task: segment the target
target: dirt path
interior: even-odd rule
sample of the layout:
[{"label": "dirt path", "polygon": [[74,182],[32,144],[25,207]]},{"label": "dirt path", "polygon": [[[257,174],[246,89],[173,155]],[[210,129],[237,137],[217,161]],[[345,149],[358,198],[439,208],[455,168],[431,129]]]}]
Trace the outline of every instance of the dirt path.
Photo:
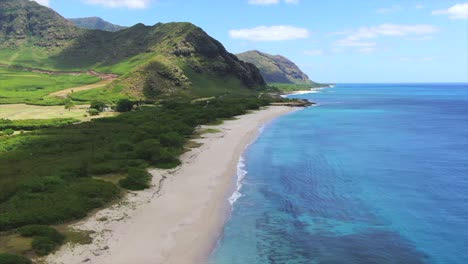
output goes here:
[{"label": "dirt path", "polygon": [[70,88],[63,90],[58,91],[50,94],[47,96],[54,96],[66,98],[69,94],[71,94],[75,92],[83,91],[92,89],[104,87],[105,86],[112,82],[112,81],[116,79],[117,78],[112,78],[110,79],[103,79],[100,81],[96,83],[88,85]]}]

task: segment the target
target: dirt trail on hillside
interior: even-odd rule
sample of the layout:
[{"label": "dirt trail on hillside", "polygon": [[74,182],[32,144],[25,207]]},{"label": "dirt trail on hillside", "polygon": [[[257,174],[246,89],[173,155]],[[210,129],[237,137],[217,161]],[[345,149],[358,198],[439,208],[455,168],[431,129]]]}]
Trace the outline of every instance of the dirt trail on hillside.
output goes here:
[{"label": "dirt trail on hillside", "polygon": [[103,87],[107,85],[117,78],[109,78],[107,79],[103,79],[100,81],[96,83],[88,85],[70,88],[49,94],[48,96],[54,96],[66,98],[69,94],[76,92],[84,91]]},{"label": "dirt trail on hillside", "polygon": [[97,82],[93,84],[75,87],[70,88],[49,94],[49,96],[66,97],[71,93],[76,92],[99,88],[103,87],[107,85],[118,78],[119,76],[115,74],[101,73],[92,70],[84,71],[57,71],[45,70],[36,68],[32,68],[20,66],[15,66],[3,64],[0,64],[0,67],[12,68],[15,69],[37,73],[55,75],[76,75],[85,74],[101,78],[101,81]]}]

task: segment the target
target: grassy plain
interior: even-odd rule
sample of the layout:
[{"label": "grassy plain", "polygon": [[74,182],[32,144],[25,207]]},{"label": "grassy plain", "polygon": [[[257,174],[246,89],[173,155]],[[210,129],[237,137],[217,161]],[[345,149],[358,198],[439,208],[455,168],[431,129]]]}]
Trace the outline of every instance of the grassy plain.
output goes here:
[{"label": "grassy plain", "polygon": [[114,116],[118,113],[112,112],[104,112],[99,114],[101,115],[91,117],[87,112],[89,105],[77,105],[69,110],[65,109],[64,106],[41,106],[35,105],[15,104],[0,105],[0,119],[20,120],[27,119],[47,119],[66,118],[70,118],[77,119],[83,121],[88,121],[95,118]]},{"label": "grassy plain", "polygon": [[69,88],[83,86],[98,82],[101,78],[84,74],[76,75],[65,74],[55,75],[30,72],[4,67],[0,67],[0,104],[8,104],[23,103],[39,105],[56,105],[63,104],[63,98],[53,97],[48,95],[55,92]]}]

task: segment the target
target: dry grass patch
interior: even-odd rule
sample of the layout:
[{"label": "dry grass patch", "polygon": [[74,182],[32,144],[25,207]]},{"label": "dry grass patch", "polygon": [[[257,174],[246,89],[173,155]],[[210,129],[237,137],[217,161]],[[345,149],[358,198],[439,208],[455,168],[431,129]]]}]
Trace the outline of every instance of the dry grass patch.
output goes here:
[{"label": "dry grass patch", "polygon": [[101,113],[97,116],[90,116],[87,112],[89,105],[78,105],[69,110],[65,109],[64,106],[43,106],[20,104],[10,104],[6,105],[0,105],[0,119],[4,118],[12,120],[37,119],[43,119],[66,118],[72,118],[77,119],[83,121],[88,121],[95,118],[108,117],[117,115],[117,112],[105,112]]}]

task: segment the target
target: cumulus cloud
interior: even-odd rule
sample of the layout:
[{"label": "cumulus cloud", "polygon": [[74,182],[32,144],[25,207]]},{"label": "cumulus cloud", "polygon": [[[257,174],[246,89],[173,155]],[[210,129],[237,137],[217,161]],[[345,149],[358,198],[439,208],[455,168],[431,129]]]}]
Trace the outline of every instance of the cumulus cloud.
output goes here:
[{"label": "cumulus cloud", "polygon": [[448,15],[450,19],[468,19],[468,1],[467,3],[463,3],[457,4],[447,9],[441,10],[437,10],[432,12],[433,15]]},{"label": "cumulus cloud", "polygon": [[311,33],[307,29],[290,26],[281,25],[279,26],[261,26],[253,28],[247,29],[242,29],[230,30],[229,33],[232,38],[239,39],[244,39],[252,41],[280,41],[296,39],[304,39],[310,37]]},{"label": "cumulus cloud", "polygon": [[[281,0],[248,0],[248,3],[252,5],[270,5],[277,4],[281,3]],[[285,3],[290,4],[296,4],[300,1],[298,0],[284,0]]]},{"label": "cumulus cloud", "polygon": [[356,30],[338,33],[341,35],[347,35],[346,37],[339,40],[334,43],[335,46],[363,47],[373,47],[377,44],[374,40],[379,37],[386,36],[391,37],[414,36],[412,35],[420,36],[429,35],[437,32],[439,29],[431,25],[409,25],[387,24],[383,24],[378,26],[370,27],[362,27]]},{"label": "cumulus cloud", "polygon": [[316,56],[323,55],[324,51],[319,49],[314,49],[316,50],[308,50],[304,51],[304,54],[310,56]]},{"label": "cumulus cloud", "polygon": [[31,0],[34,1],[44,6],[50,7],[50,0]]},{"label": "cumulus cloud", "polygon": [[152,1],[153,0],[83,0],[88,4],[101,5],[106,7],[117,8],[121,7],[133,9],[143,9],[148,7]]}]

